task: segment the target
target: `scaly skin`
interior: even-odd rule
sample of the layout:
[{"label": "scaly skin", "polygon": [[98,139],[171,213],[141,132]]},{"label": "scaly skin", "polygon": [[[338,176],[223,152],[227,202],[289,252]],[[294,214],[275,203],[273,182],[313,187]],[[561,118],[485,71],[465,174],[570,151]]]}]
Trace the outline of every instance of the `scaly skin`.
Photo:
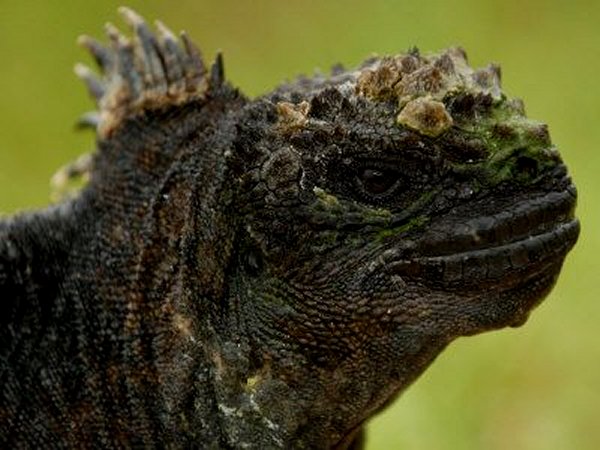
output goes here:
[{"label": "scaly skin", "polygon": [[81,39],[100,63],[104,78],[98,80],[84,66],[78,68],[100,108],[83,121],[97,129],[98,142],[87,185],[77,197],[49,209],[0,222],[1,352],[0,445],[9,448],[47,447],[360,448],[363,423],[411,383],[454,338],[523,323],[530,311],[550,292],[565,257],[577,239],[579,224],[574,218],[575,190],[544,126],[525,117],[521,103],[501,93],[497,67],[474,71],[459,48],[426,57],[416,52],[366,61],[358,70],[300,79],[252,101],[224,81],[221,58],[207,71],[196,49],[186,38],[182,45],[160,24],[157,38],[134,12],[122,10],[137,34],[133,43],[109,27],[110,50],[88,38]]}]

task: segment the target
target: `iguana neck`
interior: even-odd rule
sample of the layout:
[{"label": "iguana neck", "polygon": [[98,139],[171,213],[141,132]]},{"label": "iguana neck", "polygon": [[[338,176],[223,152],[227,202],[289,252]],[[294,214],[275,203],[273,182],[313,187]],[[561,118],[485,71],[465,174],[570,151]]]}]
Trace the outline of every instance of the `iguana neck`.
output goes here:
[{"label": "iguana neck", "polygon": [[[265,298],[247,296],[252,290],[249,283],[238,273],[230,274],[230,291],[228,297],[219,303],[219,311],[214,314],[212,339],[207,340],[206,355],[210,365],[211,381],[220,429],[226,442],[233,446],[247,444],[249,448],[303,448],[332,449],[357,448],[364,421],[410,385],[448,343],[442,339],[434,340],[427,349],[399,350],[395,357],[404,361],[404,369],[392,374],[380,372],[380,378],[375,377],[383,363],[376,358],[369,370],[373,372],[374,382],[368,385],[357,384],[352,374],[362,351],[374,353],[372,349],[364,348],[349,357],[327,363],[316,362],[319,356],[310,351],[305,352],[290,341],[287,345],[269,339],[264,330],[254,324],[252,315],[265,308]],[[406,342],[410,342],[410,330],[406,330]],[[281,304],[290,303],[290,299],[280,298]]]}]

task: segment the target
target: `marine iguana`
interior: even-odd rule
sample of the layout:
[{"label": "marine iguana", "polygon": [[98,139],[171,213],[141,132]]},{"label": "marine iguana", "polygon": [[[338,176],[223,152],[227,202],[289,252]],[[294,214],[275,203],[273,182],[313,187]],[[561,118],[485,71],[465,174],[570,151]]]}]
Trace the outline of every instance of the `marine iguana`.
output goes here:
[{"label": "marine iguana", "polygon": [[135,32],[131,40],[108,24],[109,47],[87,36],[80,39],[100,66],[101,77],[82,65],[77,68],[99,108],[82,121],[97,130],[97,149],[90,160],[89,181],[77,196],[41,211],[20,214],[0,222],[0,447],[5,448],[360,448],[364,422],[413,382],[454,338],[524,323],[530,311],[552,290],[565,256],[576,242],[580,226],[574,216],[576,192],[545,125],[526,118],[521,101],[507,97],[500,89],[500,68],[471,69],[460,47],[425,56],[414,49],[399,55],[370,58],[355,70],[335,69],[330,76],[301,77],[252,100],[226,81],[220,54],[209,68],[185,33],[179,39],[159,22],[156,33],[131,9],[120,11]]}]

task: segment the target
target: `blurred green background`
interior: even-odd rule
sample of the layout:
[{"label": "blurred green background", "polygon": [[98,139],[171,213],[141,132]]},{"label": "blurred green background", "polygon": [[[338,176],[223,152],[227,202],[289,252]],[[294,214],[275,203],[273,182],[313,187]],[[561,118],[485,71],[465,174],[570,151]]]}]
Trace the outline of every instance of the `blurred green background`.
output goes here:
[{"label": "blurred green background", "polygon": [[[492,61],[502,63],[504,91],[524,98],[529,116],[547,122],[581,192],[578,212],[583,230],[579,244],[568,259],[555,291],[523,327],[456,341],[400,400],[370,423],[367,449],[600,449],[600,301],[600,211],[600,165],[600,131],[600,2],[591,0],[417,1],[265,1],[217,0],[168,2],[131,0],[127,3],[151,20],[160,18],[175,30],[186,29],[209,57],[218,49],[224,50],[228,78],[250,95],[260,94],[282,80],[339,62],[353,66],[372,53],[395,53],[416,44],[425,52],[459,44],[467,49],[472,65],[480,66]],[[49,179],[57,168],[93,147],[93,135],[72,130],[77,116],[92,107],[82,85],[71,72],[75,61],[91,62],[74,41],[81,32],[101,36],[105,21],[121,23],[115,11],[120,2],[0,0],[0,212],[7,213],[49,204]]]}]

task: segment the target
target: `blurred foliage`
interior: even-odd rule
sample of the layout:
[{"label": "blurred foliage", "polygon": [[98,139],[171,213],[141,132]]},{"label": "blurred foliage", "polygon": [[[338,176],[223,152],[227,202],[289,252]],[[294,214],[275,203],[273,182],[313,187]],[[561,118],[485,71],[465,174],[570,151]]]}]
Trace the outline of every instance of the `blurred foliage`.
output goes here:
[{"label": "blurred foliage", "polygon": [[[599,106],[600,38],[600,2],[580,0],[428,1],[340,1],[216,0],[167,2],[130,0],[129,5],[151,19],[160,18],[174,29],[187,29],[209,57],[218,49],[225,51],[227,76],[246,93],[255,95],[298,73],[311,73],[315,67],[327,70],[336,62],[354,66],[371,53],[394,53],[417,44],[425,52],[459,44],[467,48],[472,65],[484,65],[491,61],[502,63],[505,91],[524,98],[529,116],[546,121],[577,183],[580,194],[579,214],[583,230],[579,245],[569,257],[557,288],[522,329],[503,331],[456,341],[401,399],[371,422],[368,449],[588,449],[600,448],[600,349],[598,335],[600,276],[600,210],[600,161],[593,149],[600,148]],[[101,36],[104,21],[118,21],[116,9],[122,1],[35,0],[0,0],[0,92],[0,211],[6,213],[49,203],[49,180],[56,169],[94,146],[92,134],[72,131],[77,115],[93,107],[72,71],[73,63],[90,60],[73,42],[81,32]]]}]

